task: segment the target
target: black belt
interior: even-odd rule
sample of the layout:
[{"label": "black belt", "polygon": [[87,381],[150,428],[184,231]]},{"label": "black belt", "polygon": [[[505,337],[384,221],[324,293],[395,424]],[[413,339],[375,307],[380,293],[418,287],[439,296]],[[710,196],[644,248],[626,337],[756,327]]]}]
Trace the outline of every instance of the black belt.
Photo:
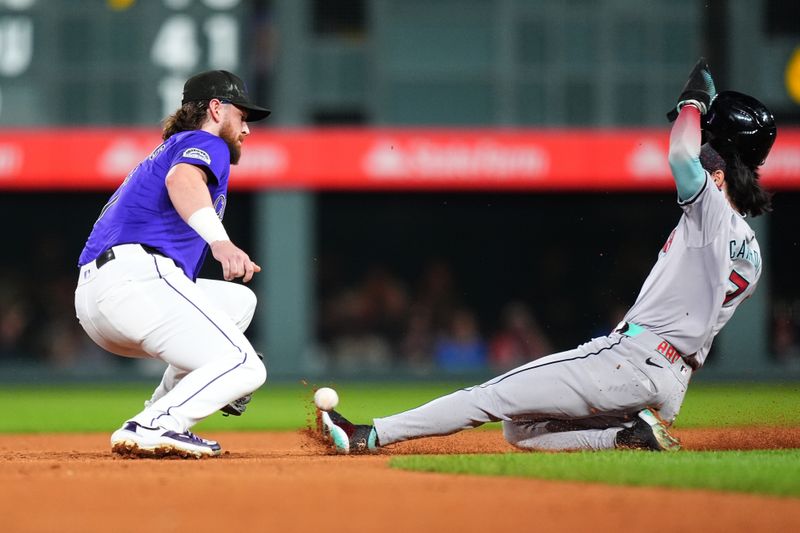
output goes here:
[{"label": "black belt", "polygon": [[[115,259],[115,255],[112,247],[101,253],[95,260],[96,268],[99,269],[107,263]],[[158,249],[147,245],[141,244],[140,245],[144,251],[152,255],[159,255],[164,256]]]}]

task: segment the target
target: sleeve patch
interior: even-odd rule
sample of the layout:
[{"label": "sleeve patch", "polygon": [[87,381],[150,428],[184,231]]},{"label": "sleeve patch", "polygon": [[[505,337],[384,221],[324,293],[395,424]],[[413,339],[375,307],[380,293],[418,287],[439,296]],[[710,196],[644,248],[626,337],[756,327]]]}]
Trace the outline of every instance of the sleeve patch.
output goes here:
[{"label": "sleeve patch", "polygon": [[197,159],[203,162],[207,165],[211,165],[211,159],[208,153],[202,149],[196,148],[188,148],[183,152],[182,157],[187,158]]}]

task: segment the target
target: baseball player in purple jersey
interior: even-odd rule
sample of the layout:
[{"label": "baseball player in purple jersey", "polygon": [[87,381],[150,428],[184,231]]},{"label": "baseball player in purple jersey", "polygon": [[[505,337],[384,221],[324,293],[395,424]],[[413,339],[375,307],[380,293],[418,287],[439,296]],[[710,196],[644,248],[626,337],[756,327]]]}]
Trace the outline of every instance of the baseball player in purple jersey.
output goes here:
[{"label": "baseball player in purple jersey", "polygon": [[675,121],[670,134],[669,160],[677,190],[677,200],[683,214],[662,249],[633,306],[613,332],[570,350],[535,360],[480,385],[460,390],[405,412],[373,420],[372,425],[354,425],[336,411],[320,413],[323,437],[340,453],[359,453],[413,438],[449,434],[488,422],[502,421],[505,438],[518,448],[540,450],[635,448],[663,451],[677,450],[681,445],[668,431],[681,406],[692,373],[703,366],[713,340],[741,302],[753,293],[762,271],[762,260],[757,240],[744,216],[756,216],[770,210],[770,197],[759,185],[757,169],[764,161],[777,135],[773,117],[762,104],[750,96],[730,91],[717,94],[708,68],[702,58],[693,69],[675,108],[667,116]]},{"label": "baseball player in purple jersey", "polygon": [[[251,289],[227,281],[240,278],[247,282],[262,269],[229,239],[222,222],[226,204],[230,165],[238,163],[249,123],[268,117],[270,110],[251,104],[242,80],[227,71],[209,71],[191,77],[184,86],[182,107],[164,121],[163,142],[131,171],[101,211],[78,261],[80,270],[75,296],[76,315],[87,334],[101,347],[121,356],[157,358],[169,364],[161,382],[142,411],[129,419],[111,437],[112,452],[123,455],[200,457],[220,454],[220,444],[194,435],[189,428],[218,410],[241,415],[251,395],[267,379],[264,364],[243,333],[251,321],[257,301]],[[208,250],[222,266],[224,281],[197,279]]]}]

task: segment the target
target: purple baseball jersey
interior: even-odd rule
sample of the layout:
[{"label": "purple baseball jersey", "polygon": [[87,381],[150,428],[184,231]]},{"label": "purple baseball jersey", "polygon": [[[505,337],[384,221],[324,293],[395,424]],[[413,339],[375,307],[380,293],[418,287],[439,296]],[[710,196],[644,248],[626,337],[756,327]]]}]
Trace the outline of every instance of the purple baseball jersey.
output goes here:
[{"label": "purple baseball jersey", "polygon": [[224,215],[230,166],[230,152],[224,140],[217,136],[201,130],[192,130],[175,134],[156,148],[150,155],[132,170],[101,211],[78,261],[79,266],[91,262],[107,249],[116,245],[135,243],[147,245],[156,249],[176,262],[191,280],[195,280],[203,263],[208,247],[204,240],[182,219],[173,206],[166,188],[165,179],[170,168],[179,163],[188,163],[202,168],[208,177],[208,186],[215,210],[221,220]]}]

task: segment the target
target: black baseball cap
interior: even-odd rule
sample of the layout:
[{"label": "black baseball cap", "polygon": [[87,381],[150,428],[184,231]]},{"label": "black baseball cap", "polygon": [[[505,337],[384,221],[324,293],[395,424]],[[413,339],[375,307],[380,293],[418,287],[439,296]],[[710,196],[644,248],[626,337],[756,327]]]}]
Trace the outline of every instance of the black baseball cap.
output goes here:
[{"label": "black baseball cap", "polygon": [[197,74],[188,79],[184,86],[182,104],[198,101],[207,101],[215,98],[231,103],[248,111],[246,122],[258,121],[270,115],[270,110],[256,105],[250,102],[244,82],[237,76],[227,71],[221,70],[214,70]]}]

